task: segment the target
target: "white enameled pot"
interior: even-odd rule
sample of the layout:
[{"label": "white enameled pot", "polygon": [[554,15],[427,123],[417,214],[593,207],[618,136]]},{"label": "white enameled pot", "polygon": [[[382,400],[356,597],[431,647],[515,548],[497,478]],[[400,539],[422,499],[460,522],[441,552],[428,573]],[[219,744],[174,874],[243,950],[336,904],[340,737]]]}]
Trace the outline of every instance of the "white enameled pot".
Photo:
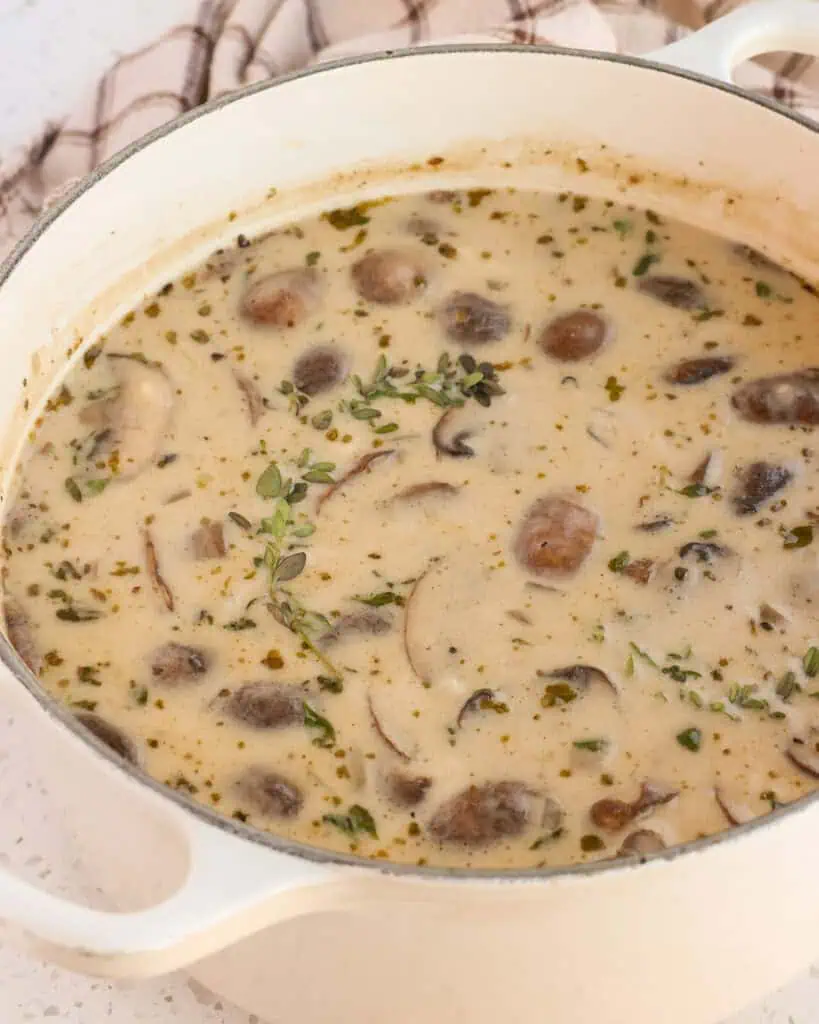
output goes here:
[{"label": "white enameled pot", "polygon": [[[188,966],[198,980],[266,1020],[305,1024],[536,1021],[572,1024],[711,1024],[792,977],[819,954],[819,899],[815,868],[819,837],[819,800],[809,798],[749,826],[654,857],[644,864],[614,861],[588,868],[500,875],[422,870],[340,857],[251,832],[193,805],[120,765],[74,728],[3,642],[0,693],[27,748],[48,759],[43,772],[52,801],[70,825],[98,903],[95,909],[59,898],[0,869],[0,915],[24,932],[40,955],[75,969],[112,977],[140,977]],[[115,158],[47,214],[0,270],[0,391],[7,468],[24,435],[25,424],[79,342],[127,310],[131,303],[224,241],[304,214],[389,192],[484,184],[582,191],[649,206],[771,251],[809,277],[819,278],[819,134],[814,126],[723,84],[738,61],[771,49],[819,52],[819,4],[808,0],[769,0],[743,9],[648,61],[508,46],[441,47],[336,63],[232,95],[163,128]],[[25,378],[28,409],[18,401]]]}]

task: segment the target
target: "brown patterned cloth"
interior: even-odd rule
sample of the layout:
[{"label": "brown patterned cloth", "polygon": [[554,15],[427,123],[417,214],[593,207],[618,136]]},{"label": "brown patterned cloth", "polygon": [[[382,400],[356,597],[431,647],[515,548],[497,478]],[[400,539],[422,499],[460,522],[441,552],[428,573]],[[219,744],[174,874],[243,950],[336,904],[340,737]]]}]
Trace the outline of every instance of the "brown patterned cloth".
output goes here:
[{"label": "brown patterned cloth", "polygon": [[[320,60],[428,42],[495,40],[554,45],[637,54],[652,51],[738,6],[744,0],[177,0],[181,22],[152,44],[115,62],[83,104],[61,123],[46,126],[39,139],[16,158],[5,161],[0,181],[0,257],[31,224],[50,197],[152,128],[205,101],[246,84],[282,74]],[[792,54],[773,56],[738,70],[737,82],[819,119],[819,61]]]}]

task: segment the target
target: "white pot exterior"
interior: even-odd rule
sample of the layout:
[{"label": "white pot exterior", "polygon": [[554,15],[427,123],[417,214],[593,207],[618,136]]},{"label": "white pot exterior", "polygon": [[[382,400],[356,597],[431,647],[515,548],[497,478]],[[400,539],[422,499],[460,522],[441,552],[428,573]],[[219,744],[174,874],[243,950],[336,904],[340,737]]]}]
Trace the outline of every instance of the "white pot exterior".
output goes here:
[{"label": "white pot exterior", "polygon": [[[90,875],[116,908],[131,911],[163,897],[184,875],[189,838],[194,883],[173,907],[173,927],[158,937],[148,918],[133,918],[132,932],[101,914],[72,937],[68,911],[51,920],[48,901],[16,904],[13,885],[0,877],[0,909],[51,940],[54,958],[92,972],[127,976],[168,970],[209,953],[192,970],[199,980],[266,1020],[371,1024],[469,1019],[472,1024],[548,1019],[563,1024],[712,1024],[802,970],[819,952],[819,894],[815,882],[815,852],[819,845],[819,804],[815,801],[713,844],[643,864],[522,879],[428,879],[299,858],[228,834],[137,782],[67,731],[1,668],[31,748],[46,750],[55,767],[44,769],[54,798],[71,818]],[[84,190],[22,248],[0,288],[0,395],[10,456],[20,439],[21,414],[11,411],[25,376],[40,397],[63,366],[68,347],[227,238],[317,209],[383,193],[481,182],[615,195],[787,255],[804,274],[819,278],[819,241],[804,229],[819,218],[819,134],[797,121],[724,89],[648,66],[574,54],[502,49],[418,53],[341,66],[247,93],[154,138]]]}]

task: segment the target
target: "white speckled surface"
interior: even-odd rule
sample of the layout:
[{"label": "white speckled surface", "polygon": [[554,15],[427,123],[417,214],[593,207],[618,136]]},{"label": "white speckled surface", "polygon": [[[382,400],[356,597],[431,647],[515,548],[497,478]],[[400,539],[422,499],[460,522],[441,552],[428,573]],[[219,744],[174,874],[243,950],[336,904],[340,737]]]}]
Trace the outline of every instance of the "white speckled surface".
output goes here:
[{"label": "white speckled surface", "polygon": [[[11,150],[31,137],[46,119],[59,117],[115,55],[138,47],[195,6],[194,0],[0,0],[0,166]],[[254,1024],[258,1023],[181,976],[135,984],[110,984],[78,977],[40,963],[0,942],[0,1020],[5,1024],[50,1020],[64,1024],[98,1024],[113,1019],[119,1024]],[[64,889],[70,875],[51,874],[50,866],[65,861],[70,838],[54,810],[44,813],[48,798],[33,782],[26,751],[17,743],[0,706],[0,860],[30,877],[47,879],[48,883]],[[819,967],[761,1005],[748,1010],[725,1024],[819,1024]]]}]

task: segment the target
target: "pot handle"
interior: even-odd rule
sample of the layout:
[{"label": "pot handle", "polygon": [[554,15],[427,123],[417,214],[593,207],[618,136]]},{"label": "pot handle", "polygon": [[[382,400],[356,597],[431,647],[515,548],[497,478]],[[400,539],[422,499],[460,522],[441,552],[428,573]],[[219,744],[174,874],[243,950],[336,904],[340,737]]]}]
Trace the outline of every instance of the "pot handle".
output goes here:
[{"label": "pot handle", "polygon": [[162,902],[141,911],[121,913],[96,910],[46,892],[12,874],[6,867],[0,868],[0,917],[23,932],[23,940],[33,952],[72,970],[110,978],[149,977],[175,970],[225,947],[269,925],[332,904],[331,870],[326,866],[283,854],[208,825],[183,811],[176,818],[188,841],[189,866],[187,875],[179,888]]},{"label": "pot handle", "polygon": [[819,4],[814,0],[757,0],[740,7],[680,41],[645,56],[647,60],[680,68],[727,82],[732,82],[734,68],[740,63],[763,53],[791,51],[819,56]]}]

